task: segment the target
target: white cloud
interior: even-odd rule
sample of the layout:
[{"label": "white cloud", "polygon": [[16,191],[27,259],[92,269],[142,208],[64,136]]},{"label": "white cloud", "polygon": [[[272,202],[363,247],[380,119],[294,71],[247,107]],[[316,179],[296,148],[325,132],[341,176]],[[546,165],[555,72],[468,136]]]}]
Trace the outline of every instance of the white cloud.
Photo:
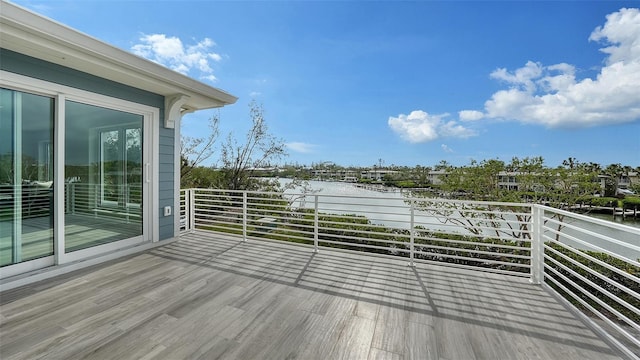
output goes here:
[{"label": "white cloud", "polygon": [[454,121],[448,121],[440,126],[439,131],[440,135],[445,137],[464,138],[468,138],[476,135],[475,131],[458,124]]},{"label": "white cloud", "polygon": [[521,86],[529,90],[535,90],[535,85],[532,79],[539,77],[542,72],[542,68],[541,64],[528,61],[525,66],[510,73],[507,69],[503,68],[498,69],[491,73],[489,77],[503,81],[516,86]]},{"label": "white cloud", "polygon": [[286,147],[295,152],[304,153],[311,153],[315,150],[316,146],[317,145],[301,142],[292,142],[288,143],[285,143]]},{"label": "white cloud", "polygon": [[457,137],[466,138],[475,135],[475,132],[460,125],[453,121],[448,121],[443,120],[450,115],[446,114],[432,115],[420,110],[411,111],[410,115],[401,114],[396,117],[389,117],[388,124],[392,130],[398,134],[402,138],[412,143],[419,143],[432,141],[440,137]]},{"label": "white cloud", "polygon": [[[496,92],[485,102],[483,111],[473,110],[463,110],[458,112],[459,121],[477,121],[483,119],[502,119],[542,125],[549,127],[583,127],[640,121],[640,9],[633,8],[620,10],[607,16],[605,24],[596,28],[588,39],[602,43],[606,46],[599,50],[606,55],[603,66],[594,78],[577,79],[575,66],[567,63],[544,65],[538,62],[528,61],[524,66],[514,70],[500,68],[490,73],[491,78],[504,82],[509,87]],[[392,130],[408,141],[414,143],[432,141],[441,137],[467,138],[478,134],[454,121],[444,121],[448,114],[431,115],[423,111],[414,111],[407,115],[401,114],[396,117],[389,117],[388,123]]]},{"label": "white cloud", "polygon": [[441,148],[444,152],[448,153],[452,153],[455,151],[445,144],[441,144]]},{"label": "white cloud", "polygon": [[633,60],[637,61],[640,57],[640,10],[636,8],[627,9],[623,8],[617,12],[607,15],[607,21],[604,26],[596,28],[590,36],[589,41],[604,41],[612,46],[600,49],[603,53],[610,54],[606,63],[610,65],[619,61],[626,62]]},{"label": "white cloud", "polygon": [[481,119],[485,117],[484,113],[480,112],[481,111],[469,110],[463,110],[458,112],[459,118],[462,121],[476,121]]},{"label": "white cloud", "polygon": [[216,81],[211,64],[213,62],[218,62],[222,59],[221,55],[209,50],[216,45],[213,40],[206,38],[192,45],[185,46],[180,38],[174,37],[168,37],[164,34],[152,34],[150,35],[143,35],[140,39],[141,43],[133,46],[132,50],[135,54],[165,66],[173,70],[187,75],[194,71],[198,71],[201,79],[212,81]]},{"label": "white cloud", "polygon": [[[547,66],[530,61],[522,67],[513,71],[502,68],[491,73],[490,77],[505,82],[511,87],[494,93],[485,104],[484,115],[488,118],[497,118],[544,125],[548,127],[582,127],[622,123],[640,120],[640,9],[622,9],[607,16],[606,23],[592,32],[588,40],[602,42],[607,46],[600,50],[607,55],[604,66],[595,78],[576,79],[574,65],[563,63]],[[461,120],[467,120],[483,113],[466,110],[459,113]]]}]

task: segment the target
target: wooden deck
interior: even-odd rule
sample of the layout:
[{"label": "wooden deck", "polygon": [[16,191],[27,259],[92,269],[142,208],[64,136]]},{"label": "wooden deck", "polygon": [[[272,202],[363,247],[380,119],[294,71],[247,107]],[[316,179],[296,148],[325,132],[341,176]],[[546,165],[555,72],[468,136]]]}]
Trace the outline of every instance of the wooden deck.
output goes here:
[{"label": "wooden deck", "polygon": [[523,279],[438,266],[420,265],[412,269],[403,261],[326,250],[315,254],[307,247],[252,241],[243,243],[237,238],[200,232],[182,237],[180,241],[134,256],[0,294],[0,359],[198,359],[568,359],[618,359],[617,354],[546,292]]}]

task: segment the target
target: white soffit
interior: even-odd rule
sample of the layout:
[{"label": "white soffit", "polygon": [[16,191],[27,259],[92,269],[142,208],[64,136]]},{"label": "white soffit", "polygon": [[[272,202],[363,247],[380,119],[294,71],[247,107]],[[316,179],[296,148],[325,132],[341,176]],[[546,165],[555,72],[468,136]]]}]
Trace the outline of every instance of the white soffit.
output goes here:
[{"label": "white soffit", "polygon": [[0,47],[60,65],[168,97],[179,96],[187,96],[181,107],[189,111],[220,107],[235,103],[237,99],[235,96],[123,50],[96,39],[57,22],[5,1],[0,0]]}]

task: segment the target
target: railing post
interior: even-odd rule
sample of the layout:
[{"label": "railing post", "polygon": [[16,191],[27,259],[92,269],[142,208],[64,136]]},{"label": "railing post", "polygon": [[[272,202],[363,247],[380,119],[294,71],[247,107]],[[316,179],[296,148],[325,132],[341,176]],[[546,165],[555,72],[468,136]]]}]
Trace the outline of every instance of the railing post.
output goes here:
[{"label": "railing post", "polygon": [[243,202],[242,206],[243,214],[243,223],[242,227],[243,237],[243,242],[247,242],[247,202],[248,204],[247,197],[247,192],[243,190]]},{"label": "railing post", "polygon": [[[93,214],[94,212],[94,218],[97,218],[97,210],[102,200],[102,196],[100,192],[99,186],[96,184],[88,184],[87,187],[87,197],[91,196],[92,202],[93,203],[91,209],[94,209]],[[75,205],[75,201],[74,199],[74,203]],[[94,193],[91,195],[89,194]]]},{"label": "railing post", "polygon": [[184,231],[186,232],[190,230],[189,225],[189,221],[190,199],[190,190],[188,189],[184,189],[184,201],[184,214],[182,214],[182,208],[181,211],[179,221],[180,222],[180,226],[182,226],[183,217],[184,215]]},{"label": "railing post", "polygon": [[314,252],[318,252],[319,250],[318,244],[319,234],[319,224],[318,205],[318,194],[314,195]]},{"label": "railing post", "polygon": [[414,215],[415,205],[414,201],[411,201],[410,212],[410,261],[408,265],[412,267],[416,266],[415,265],[414,261],[415,241],[414,219]]},{"label": "railing post", "polygon": [[188,200],[189,205],[188,212],[187,216],[188,228],[190,232],[194,232],[195,230],[195,208],[196,210],[195,203],[195,189],[189,189],[187,195],[184,195],[189,197],[189,202]]},{"label": "railing post", "polygon": [[531,270],[530,281],[534,284],[540,284],[544,279],[544,247],[542,238],[543,224],[543,210],[541,206],[536,204],[532,204],[531,229],[532,234],[531,243]]},{"label": "railing post", "polygon": [[129,205],[130,197],[130,193],[129,195],[130,189],[130,184],[127,183],[122,185],[124,190],[123,191],[124,202],[123,206],[125,214],[126,222],[129,223],[130,221]]},{"label": "railing post", "polygon": [[66,193],[65,202],[65,212],[68,213],[72,213],[71,210],[71,191],[72,183],[65,183],[65,189]]}]

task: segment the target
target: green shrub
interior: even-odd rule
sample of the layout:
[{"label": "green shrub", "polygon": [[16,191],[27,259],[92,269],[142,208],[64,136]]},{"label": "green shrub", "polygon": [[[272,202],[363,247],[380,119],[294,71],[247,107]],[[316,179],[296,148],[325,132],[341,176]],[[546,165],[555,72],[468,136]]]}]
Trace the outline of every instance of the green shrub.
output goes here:
[{"label": "green shrub", "polygon": [[417,187],[417,185],[415,181],[411,180],[399,180],[401,181],[396,181],[392,184],[395,186],[401,188],[413,188]]},{"label": "green shrub", "polygon": [[613,197],[594,197],[590,200],[590,204],[594,206],[604,206],[602,207],[613,206],[614,203],[616,207],[617,205],[618,207],[618,199]]},{"label": "green shrub", "polygon": [[623,207],[627,209],[631,209],[638,208],[640,209],[640,197],[632,196],[626,196],[622,201]]}]

